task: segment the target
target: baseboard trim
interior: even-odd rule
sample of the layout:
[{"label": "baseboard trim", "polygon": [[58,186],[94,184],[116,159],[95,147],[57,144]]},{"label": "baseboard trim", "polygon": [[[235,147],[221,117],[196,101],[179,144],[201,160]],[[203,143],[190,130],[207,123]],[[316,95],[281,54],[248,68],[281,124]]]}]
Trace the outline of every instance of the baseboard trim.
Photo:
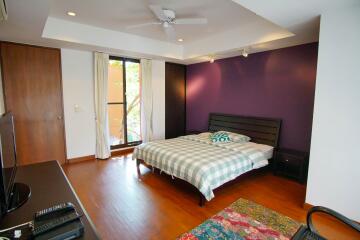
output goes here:
[{"label": "baseboard trim", "polygon": [[[120,149],[112,151],[111,153],[111,157],[121,156],[124,155],[132,153],[134,149],[134,147],[130,147],[128,148]],[[75,163],[84,161],[95,160],[95,155],[89,155],[85,156],[79,157],[67,159],[66,162],[67,163]]]},{"label": "baseboard trim", "polygon": [[307,210],[307,212],[310,208],[314,207],[314,206],[308,203],[304,203],[303,205],[303,209]]},{"label": "baseboard trim", "polygon": [[111,152],[111,157],[124,155],[132,153],[134,149],[134,147],[129,147],[127,148],[115,150]]},{"label": "baseboard trim", "polygon": [[93,160],[95,159],[95,155],[87,155],[89,156],[85,156],[73,158],[67,159],[67,163],[73,163],[85,161]]}]

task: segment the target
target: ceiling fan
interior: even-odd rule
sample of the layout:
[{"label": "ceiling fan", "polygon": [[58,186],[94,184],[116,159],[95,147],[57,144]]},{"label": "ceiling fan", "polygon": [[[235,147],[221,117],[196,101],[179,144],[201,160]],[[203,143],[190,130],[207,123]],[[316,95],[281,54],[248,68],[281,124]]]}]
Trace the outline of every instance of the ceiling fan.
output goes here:
[{"label": "ceiling fan", "polygon": [[127,29],[130,29],[144,27],[154,25],[162,25],[165,32],[169,39],[174,40],[172,39],[176,39],[176,33],[174,27],[174,25],[196,25],[207,24],[207,21],[208,22],[206,18],[176,18],[176,14],[175,11],[168,9],[162,7],[158,5],[149,5],[150,10],[151,10],[158,19],[158,21],[154,22],[150,22],[134,25],[128,26]]}]

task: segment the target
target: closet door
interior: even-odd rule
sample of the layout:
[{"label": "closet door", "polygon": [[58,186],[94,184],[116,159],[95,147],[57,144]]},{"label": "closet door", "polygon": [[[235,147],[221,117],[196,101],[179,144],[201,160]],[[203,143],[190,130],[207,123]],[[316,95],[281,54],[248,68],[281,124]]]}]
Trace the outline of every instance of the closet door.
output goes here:
[{"label": "closet door", "polygon": [[23,165],[52,160],[57,160],[61,163],[64,163],[66,158],[65,151],[65,144],[62,95],[61,68],[61,54],[59,49],[56,49],[9,43],[1,43],[1,58],[5,107],[6,111],[11,111],[14,115],[17,152],[17,160],[19,165]]},{"label": "closet door", "polygon": [[165,66],[165,139],[174,138],[185,134],[185,125],[186,117],[185,101],[186,93],[185,95],[186,79],[186,67],[185,65],[170,63],[166,63]]}]

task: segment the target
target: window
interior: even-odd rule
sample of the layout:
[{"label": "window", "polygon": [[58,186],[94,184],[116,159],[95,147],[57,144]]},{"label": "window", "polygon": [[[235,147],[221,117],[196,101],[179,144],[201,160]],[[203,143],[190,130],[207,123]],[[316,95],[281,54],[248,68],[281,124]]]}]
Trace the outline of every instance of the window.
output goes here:
[{"label": "window", "polygon": [[127,146],[134,145],[141,143],[141,132],[140,128],[141,124],[140,119],[140,64],[138,60],[116,57],[110,57],[108,71],[108,112],[111,149]]}]

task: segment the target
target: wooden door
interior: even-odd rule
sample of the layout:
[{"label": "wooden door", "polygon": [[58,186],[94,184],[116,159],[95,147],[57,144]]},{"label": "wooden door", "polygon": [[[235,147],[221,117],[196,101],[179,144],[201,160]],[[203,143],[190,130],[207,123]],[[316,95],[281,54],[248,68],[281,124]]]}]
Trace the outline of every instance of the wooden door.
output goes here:
[{"label": "wooden door", "polygon": [[186,73],[186,69],[185,65],[170,63],[167,62],[165,65],[165,139],[174,138],[185,134],[185,126],[186,116],[185,101]]},{"label": "wooden door", "polygon": [[51,160],[57,160],[61,163],[65,163],[65,145],[63,111],[61,71],[61,54],[59,49],[55,49],[10,43],[1,43],[1,58],[5,107],[6,111],[10,111],[14,114],[18,164],[23,165]]}]

